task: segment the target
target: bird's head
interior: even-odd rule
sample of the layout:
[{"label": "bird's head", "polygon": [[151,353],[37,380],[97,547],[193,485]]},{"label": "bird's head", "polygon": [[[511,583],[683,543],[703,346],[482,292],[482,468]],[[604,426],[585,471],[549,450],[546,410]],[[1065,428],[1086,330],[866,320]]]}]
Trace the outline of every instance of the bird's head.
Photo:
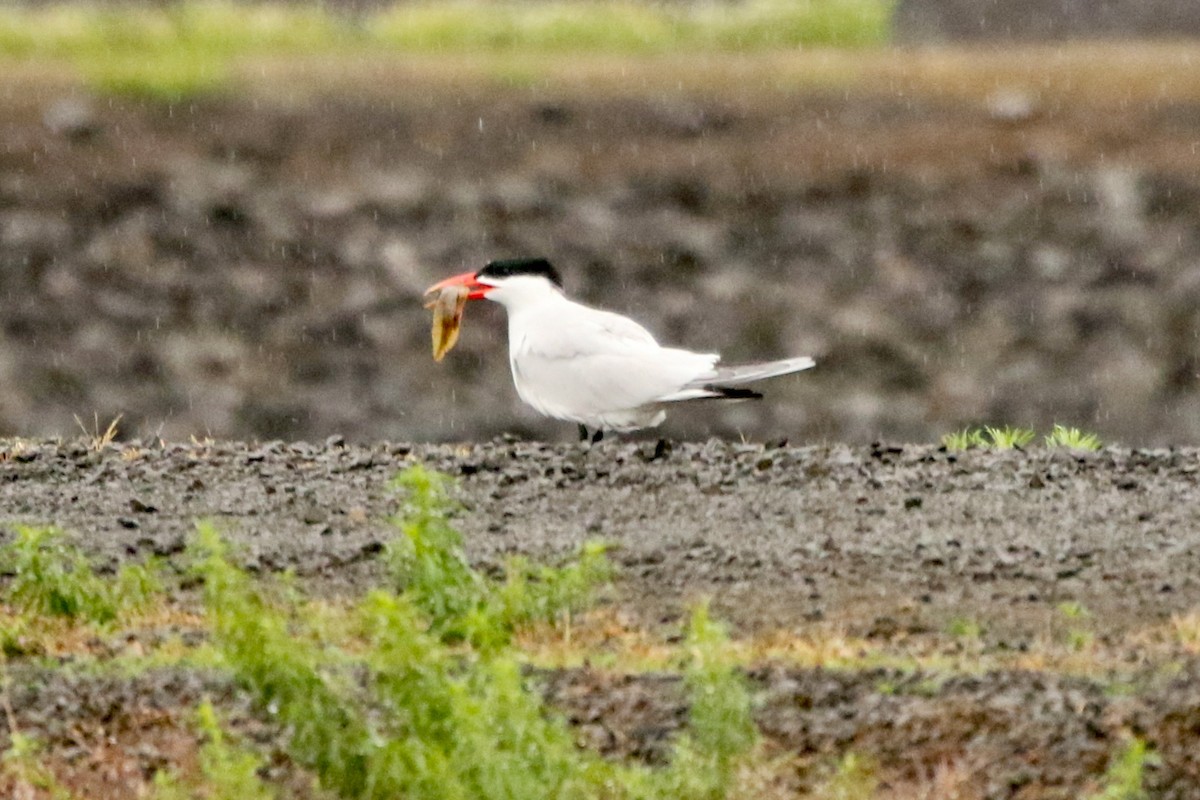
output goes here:
[{"label": "bird's head", "polygon": [[493,261],[477,272],[470,272],[450,277],[430,287],[426,292],[434,292],[452,286],[465,286],[468,290],[468,300],[488,299],[510,307],[543,297],[547,294],[561,292],[563,283],[559,272],[544,258],[522,258],[516,259]]}]

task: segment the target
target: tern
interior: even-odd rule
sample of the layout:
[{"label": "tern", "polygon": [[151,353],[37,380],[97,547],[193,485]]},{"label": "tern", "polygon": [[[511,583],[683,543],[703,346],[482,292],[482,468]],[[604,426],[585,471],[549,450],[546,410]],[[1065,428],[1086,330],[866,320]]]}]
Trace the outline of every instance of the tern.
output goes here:
[{"label": "tern", "polygon": [[605,431],[622,432],[661,425],[671,404],[706,399],[746,399],[763,397],[745,384],[810,369],[816,364],[809,356],[735,366],[719,366],[720,355],[661,346],[649,331],[630,318],[573,301],[564,294],[562,276],[545,258],[494,260],[480,270],[453,276],[431,286],[430,292],[452,287],[466,287],[468,300],[488,299],[505,306],[508,320],[509,361],[518,397],[543,415],[578,424],[581,438],[600,441]]}]

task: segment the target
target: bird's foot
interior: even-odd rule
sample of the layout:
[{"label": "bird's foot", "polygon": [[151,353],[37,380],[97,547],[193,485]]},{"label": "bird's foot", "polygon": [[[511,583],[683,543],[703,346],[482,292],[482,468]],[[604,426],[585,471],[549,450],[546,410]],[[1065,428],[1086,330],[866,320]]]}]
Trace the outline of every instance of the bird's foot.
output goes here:
[{"label": "bird's foot", "polygon": [[581,423],[577,423],[580,442],[588,442],[595,444],[603,440],[604,436],[604,429],[598,428],[590,433],[587,427]]}]

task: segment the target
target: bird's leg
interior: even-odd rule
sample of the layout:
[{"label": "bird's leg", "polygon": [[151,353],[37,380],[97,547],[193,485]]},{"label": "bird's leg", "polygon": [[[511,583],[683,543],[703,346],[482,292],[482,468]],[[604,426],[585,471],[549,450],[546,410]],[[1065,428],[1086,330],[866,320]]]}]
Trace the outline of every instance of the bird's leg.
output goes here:
[{"label": "bird's leg", "polygon": [[604,436],[604,431],[602,428],[598,428],[594,433],[591,438],[591,442],[594,444],[601,442]]},{"label": "bird's leg", "polygon": [[586,426],[582,423],[578,423],[579,441],[584,442],[589,441],[589,434]]}]

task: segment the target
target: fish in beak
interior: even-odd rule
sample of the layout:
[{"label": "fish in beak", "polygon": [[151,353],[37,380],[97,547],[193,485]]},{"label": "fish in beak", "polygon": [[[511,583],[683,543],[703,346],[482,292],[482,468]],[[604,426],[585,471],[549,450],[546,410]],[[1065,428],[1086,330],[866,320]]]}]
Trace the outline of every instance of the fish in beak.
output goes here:
[{"label": "fish in beak", "polygon": [[431,332],[433,359],[439,363],[456,344],[466,303],[470,299],[482,299],[490,288],[476,281],[476,273],[470,272],[451,277],[433,285],[426,292],[424,306],[433,310],[433,320]]}]

